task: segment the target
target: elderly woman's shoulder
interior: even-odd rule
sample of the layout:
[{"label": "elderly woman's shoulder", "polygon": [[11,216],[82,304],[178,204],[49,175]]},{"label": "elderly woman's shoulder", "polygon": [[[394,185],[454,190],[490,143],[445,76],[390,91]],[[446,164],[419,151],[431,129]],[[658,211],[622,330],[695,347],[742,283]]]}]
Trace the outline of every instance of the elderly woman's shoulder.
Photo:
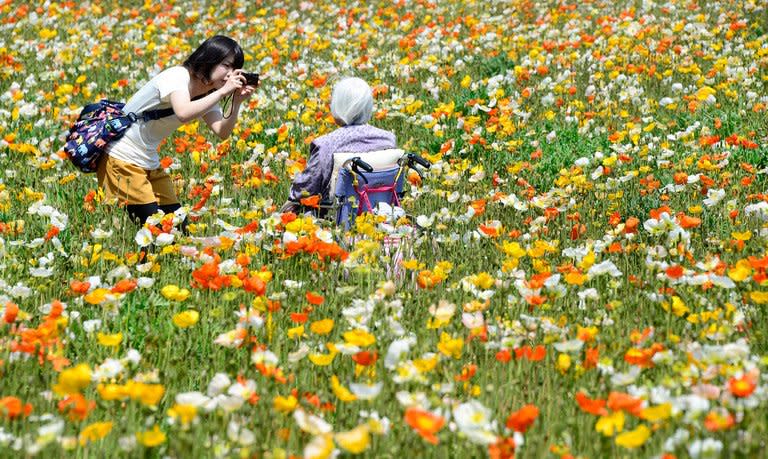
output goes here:
[{"label": "elderly woman's shoulder", "polygon": [[374,130],[380,135],[386,137],[391,137],[395,140],[396,136],[393,132],[380,128],[373,126],[367,125],[370,127]]},{"label": "elderly woman's shoulder", "polygon": [[344,139],[363,138],[367,138],[390,139],[393,143],[397,140],[395,134],[390,131],[367,124],[363,125],[347,126],[338,128],[326,134],[317,137],[312,142],[319,146],[328,143],[334,143]]}]

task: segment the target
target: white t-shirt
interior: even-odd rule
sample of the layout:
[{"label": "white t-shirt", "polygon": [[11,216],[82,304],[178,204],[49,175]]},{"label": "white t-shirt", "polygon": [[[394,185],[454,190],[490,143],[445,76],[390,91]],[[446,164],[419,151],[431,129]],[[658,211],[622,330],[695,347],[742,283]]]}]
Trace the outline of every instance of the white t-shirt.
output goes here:
[{"label": "white t-shirt", "polygon": [[[139,166],[146,170],[152,170],[160,167],[159,161],[158,148],[161,141],[169,136],[182,125],[176,115],[171,115],[160,119],[145,121],[137,120],[126,132],[122,138],[107,147],[106,152],[113,157]],[[127,113],[132,112],[138,115],[148,110],[171,108],[170,94],[178,90],[187,90],[190,80],[189,71],[183,66],[174,66],[163,71],[153,78],[136,92],[128,101],[123,110]],[[207,113],[214,111],[222,112],[220,106],[216,103]]]}]

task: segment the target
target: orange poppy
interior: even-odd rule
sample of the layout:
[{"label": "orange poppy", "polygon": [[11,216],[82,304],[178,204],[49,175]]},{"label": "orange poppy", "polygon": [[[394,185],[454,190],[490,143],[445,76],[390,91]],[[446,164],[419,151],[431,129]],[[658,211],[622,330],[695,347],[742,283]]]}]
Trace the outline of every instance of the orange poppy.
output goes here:
[{"label": "orange poppy", "polygon": [[408,182],[413,186],[417,187],[421,186],[422,182],[421,176],[416,172],[414,171],[410,171],[407,177]]},{"label": "orange poppy", "polygon": [[656,209],[652,209],[649,213],[651,218],[655,219],[659,219],[662,213],[666,213],[669,215],[673,214],[672,213],[672,209],[668,206],[664,205]]},{"label": "orange poppy", "polygon": [[704,420],[704,425],[706,429],[712,432],[729,429],[735,425],[735,420],[733,415],[727,412],[723,415],[714,411],[708,413]]},{"label": "orange poppy", "polygon": [[453,377],[457,381],[468,381],[476,374],[477,370],[477,365],[473,364],[468,364],[463,367],[460,374]]},{"label": "orange poppy", "polygon": [[292,212],[288,212],[281,214],[281,221],[283,225],[286,225],[291,222],[297,219],[298,218],[296,214]]},{"label": "orange poppy", "polygon": [[734,396],[741,398],[749,397],[753,393],[756,388],[756,383],[755,378],[750,375],[746,374],[738,378],[734,377],[730,378],[729,383],[729,389]]},{"label": "orange poppy", "polygon": [[678,172],[673,175],[673,179],[675,184],[682,185],[687,184],[688,180],[688,174],[684,172]]},{"label": "orange poppy", "polygon": [[607,401],[607,405],[611,410],[616,411],[623,410],[637,417],[642,409],[642,399],[634,397],[628,394],[614,391],[611,391]]},{"label": "orange poppy", "polygon": [[258,296],[263,296],[266,291],[266,284],[260,277],[256,276],[250,276],[243,280],[243,288],[245,291],[253,293]]},{"label": "orange poppy", "polygon": [[439,432],[445,425],[445,419],[442,417],[416,407],[410,407],[406,409],[404,417],[405,422],[421,436],[425,440],[434,445],[438,444],[439,440],[435,434]]},{"label": "orange poppy", "polygon": [[501,232],[501,227],[493,225],[480,224],[478,228],[480,232],[489,237],[494,238],[499,236]]},{"label": "orange poppy", "polygon": [[314,195],[309,197],[300,199],[300,203],[304,206],[312,208],[318,208],[319,206],[320,199],[321,195]]},{"label": "orange poppy", "polygon": [[259,225],[258,221],[255,220],[240,228],[234,231],[238,234],[252,233],[258,230]]},{"label": "orange poppy", "polygon": [[112,293],[127,293],[134,290],[137,286],[137,281],[134,279],[122,279],[113,286],[111,290]]},{"label": "orange poppy", "polygon": [[652,359],[656,353],[664,350],[664,346],[659,343],[654,343],[648,348],[629,348],[625,354],[624,360],[631,365],[636,365],[643,368],[650,368],[654,366]]},{"label": "orange poppy", "polygon": [[592,414],[597,415],[604,415],[609,414],[605,408],[606,404],[606,400],[602,399],[590,399],[587,395],[580,391],[576,394],[575,398],[578,404],[582,411]]},{"label": "orange poppy", "polygon": [[541,305],[545,303],[547,299],[545,296],[537,295],[533,295],[525,297],[526,302],[531,306],[537,306]]},{"label": "orange poppy", "polygon": [[599,347],[589,348],[585,351],[585,357],[582,366],[586,369],[596,368],[599,357]]},{"label": "orange poppy", "polygon": [[0,415],[4,416],[9,419],[15,419],[21,417],[27,417],[32,411],[32,405],[29,403],[24,404],[19,398],[11,396],[8,396],[0,398]]},{"label": "orange poppy", "polygon": [[64,308],[63,309],[63,304],[58,300],[54,300],[51,302],[50,311],[47,317],[47,318],[52,319],[56,319],[61,316],[62,313]]},{"label": "orange poppy", "polygon": [[3,317],[3,321],[9,325],[15,321],[19,311],[19,307],[15,303],[11,302],[7,302],[5,307],[5,311]]},{"label": "orange poppy", "polygon": [[236,257],[236,262],[239,266],[243,267],[248,266],[251,262],[251,258],[247,254],[241,253]]},{"label": "orange poppy", "polygon": [[68,412],[68,416],[71,421],[80,421],[85,420],[90,412],[95,408],[96,404],[94,401],[89,401],[81,394],[78,393],[69,395],[58,403],[58,408],[60,413]]},{"label": "orange poppy", "polygon": [[624,232],[625,234],[629,234],[637,232],[637,229],[640,222],[640,220],[635,217],[630,217],[626,220],[625,225]]},{"label": "orange poppy", "polygon": [[508,437],[504,438],[499,438],[495,443],[488,445],[488,454],[490,459],[514,459],[515,455],[515,443],[513,437]]},{"label": "orange poppy", "polygon": [[225,286],[229,285],[231,281],[229,276],[220,276],[219,263],[220,258],[216,255],[215,259],[203,265],[192,272],[193,281],[191,283],[192,287],[203,289],[218,290]]},{"label": "orange poppy", "polygon": [[551,221],[552,220],[558,216],[560,212],[557,208],[551,207],[545,208],[544,215],[547,221]]},{"label": "orange poppy", "polygon": [[527,345],[519,348],[514,349],[515,354],[517,361],[524,358],[530,361],[540,361],[544,359],[546,355],[546,348],[542,345],[537,345],[534,349]]},{"label": "orange poppy", "polygon": [[529,288],[534,289],[539,289],[543,287],[545,282],[551,276],[551,272],[545,272],[543,273],[538,273],[533,275],[528,283]]},{"label": "orange poppy", "polygon": [[477,199],[479,200],[472,201],[470,205],[473,209],[475,213],[476,216],[482,215],[485,211],[486,204],[486,200],[484,199]]},{"label": "orange poppy", "polygon": [[688,216],[682,213],[678,215],[678,221],[681,227],[685,229],[689,229],[694,228],[700,226],[701,222],[700,218]]},{"label": "orange poppy", "polygon": [[754,269],[764,269],[762,270],[768,269],[768,256],[759,259],[753,256],[749,256],[748,259],[750,266]]}]

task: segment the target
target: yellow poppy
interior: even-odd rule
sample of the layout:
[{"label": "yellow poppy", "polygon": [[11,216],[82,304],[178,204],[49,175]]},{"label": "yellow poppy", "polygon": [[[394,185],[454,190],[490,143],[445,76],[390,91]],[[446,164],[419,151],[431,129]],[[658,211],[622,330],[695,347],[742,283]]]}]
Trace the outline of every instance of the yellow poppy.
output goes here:
[{"label": "yellow poppy", "polygon": [[620,446],[630,449],[636,448],[642,446],[650,436],[651,432],[649,428],[642,424],[635,429],[618,435],[615,439],[615,443]]},{"label": "yellow poppy", "polygon": [[151,430],[136,433],[136,437],[139,443],[146,447],[150,447],[149,448],[161,445],[166,441],[166,435],[161,431],[156,424]]}]

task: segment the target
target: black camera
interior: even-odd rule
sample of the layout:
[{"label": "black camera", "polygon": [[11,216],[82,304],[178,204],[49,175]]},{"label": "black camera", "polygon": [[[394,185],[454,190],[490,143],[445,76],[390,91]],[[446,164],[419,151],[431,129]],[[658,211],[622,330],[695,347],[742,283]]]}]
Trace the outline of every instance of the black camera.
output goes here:
[{"label": "black camera", "polygon": [[246,72],[242,72],[242,75],[245,77],[246,81],[246,85],[255,87],[258,86],[259,82],[259,74],[257,73]]}]

